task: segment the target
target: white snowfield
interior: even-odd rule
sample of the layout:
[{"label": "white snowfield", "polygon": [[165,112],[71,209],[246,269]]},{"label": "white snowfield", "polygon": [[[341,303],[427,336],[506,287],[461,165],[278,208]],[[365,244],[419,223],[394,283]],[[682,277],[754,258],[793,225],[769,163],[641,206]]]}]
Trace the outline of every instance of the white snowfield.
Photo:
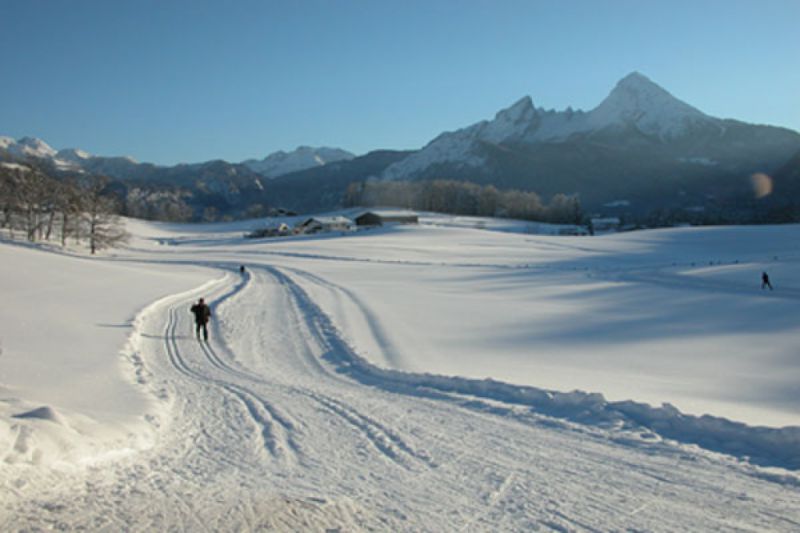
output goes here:
[{"label": "white snowfield", "polygon": [[[590,237],[563,237],[526,233],[535,226],[522,223],[424,215],[419,226],[400,226],[355,233],[266,240],[241,238],[256,222],[194,226],[127,222],[134,237],[128,248],[90,259],[4,241],[0,250],[0,530],[181,531],[800,531],[800,226],[687,228]],[[189,306],[201,296],[211,304],[210,342],[197,341]],[[769,272],[775,290],[760,289],[761,271]]]}]

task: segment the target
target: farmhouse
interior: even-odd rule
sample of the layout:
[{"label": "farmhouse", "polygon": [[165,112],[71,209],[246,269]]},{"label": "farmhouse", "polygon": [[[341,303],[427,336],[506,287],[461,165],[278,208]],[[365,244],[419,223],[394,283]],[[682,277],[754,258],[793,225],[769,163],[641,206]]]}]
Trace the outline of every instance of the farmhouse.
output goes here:
[{"label": "farmhouse", "polygon": [[274,224],[264,228],[257,228],[245,236],[249,238],[278,237],[291,235],[291,230],[286,223],[280,223],[278,224]]},{"label": "farmhouse", "polygon": [[385,224],[414,224],[418,223],[418,214],[408,211],[370,211],[363,213],[354,219],[358,226],[381,226]]},{"label": "farmhouse", "polygon": [[348,218],[341,216],[334,216],[330,217],[316,217],[310,218],[298,225],[295,229],[298,233],[309,234],[321,232],[344,231],[348,231],[352,228],[353,222]]},{"label": "farmhouse", "polygon": [[619,229],[621,222],[619,218],[615,217],[607,217],[603,218],[592,218],[590,221],[591,232],[596,233],[613,232]]},{"label": "farmhouse", "polygon": [[589,231],[586,227],[577,225],[569,225],[562,227],[558,228],[557,234],[561,236],[582,236],[589,235]]}]

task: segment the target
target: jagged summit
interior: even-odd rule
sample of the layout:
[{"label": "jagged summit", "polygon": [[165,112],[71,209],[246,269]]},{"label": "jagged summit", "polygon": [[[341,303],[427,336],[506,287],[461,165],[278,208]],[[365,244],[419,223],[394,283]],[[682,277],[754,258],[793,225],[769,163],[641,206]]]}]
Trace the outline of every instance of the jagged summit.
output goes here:
[{"label": "jagged summit", "polygon": [[495,119],[501,119],[513,121],[517,121],[524,118],[532,112],[530,111],[536,111],[531,97],[526,95],[516,102],[510,107],[500,111],[496,114]]},{"label": "jagged summit", "polygon": [[708,116],[677,98],[642,74],[637,72],[633,72],[618,82],[606,99],[589,113],[587,122],[591,129],[596,129],[616,125],[632,124],[644,133],[664,138],[675,137],[685,132],[692,122],[711,120]]}]

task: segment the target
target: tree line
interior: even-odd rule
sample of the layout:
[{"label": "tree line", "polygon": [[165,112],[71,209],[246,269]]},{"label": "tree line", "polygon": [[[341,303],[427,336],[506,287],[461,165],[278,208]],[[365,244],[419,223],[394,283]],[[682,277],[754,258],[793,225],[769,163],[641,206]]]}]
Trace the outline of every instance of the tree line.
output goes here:
[{"label": "tree line", "polygon": [[57,241],[64,247],[70,238],[79,243],[86,242],[93,255],[99,250],[125,242],[128,238],[118,216],[118,201],[107,189],[108,177],[86,175],[70,175],[58,179],[51,176],[36,165],[28,163],[0,163],[0,230],[8,231],[9,239],[21,234],[29,242],[46,241]]},{"label": "tree line", "polygon": [[343,202],[345,207],[367,207],[384,206],[462,215],[514,218],[518,219],[565,224],[582,224],[583,216],[579,199],[576,195],[556,194],[545,204],[536,192],[515,190],[500,190],[492,185],[483,186],[470,182],[450,180],[433,180],[429,181],[365,181],[351,183],[346,190]]}]

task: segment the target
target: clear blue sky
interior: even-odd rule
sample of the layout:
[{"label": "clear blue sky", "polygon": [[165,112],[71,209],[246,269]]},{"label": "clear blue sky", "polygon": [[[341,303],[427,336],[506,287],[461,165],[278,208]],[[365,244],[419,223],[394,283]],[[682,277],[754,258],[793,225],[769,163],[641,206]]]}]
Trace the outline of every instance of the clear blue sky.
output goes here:
[{"label": "clear blue sky", "polygon": [[490,117],[526,94],[542,107],[590,109],[598,104],[621,78],[636,69],[679,98],[713,116],[800,129],[800,0],[427,0],[145,1],[103,0],[0,0],[0,136],[38,136],[56,148],[78,147],[99,155],[130,155],[139,160],[167,164],[220,158],[235,162],[304,144],[340,147],[361,154],[377,148],[418,149],[442,131],[457,129]]}]

